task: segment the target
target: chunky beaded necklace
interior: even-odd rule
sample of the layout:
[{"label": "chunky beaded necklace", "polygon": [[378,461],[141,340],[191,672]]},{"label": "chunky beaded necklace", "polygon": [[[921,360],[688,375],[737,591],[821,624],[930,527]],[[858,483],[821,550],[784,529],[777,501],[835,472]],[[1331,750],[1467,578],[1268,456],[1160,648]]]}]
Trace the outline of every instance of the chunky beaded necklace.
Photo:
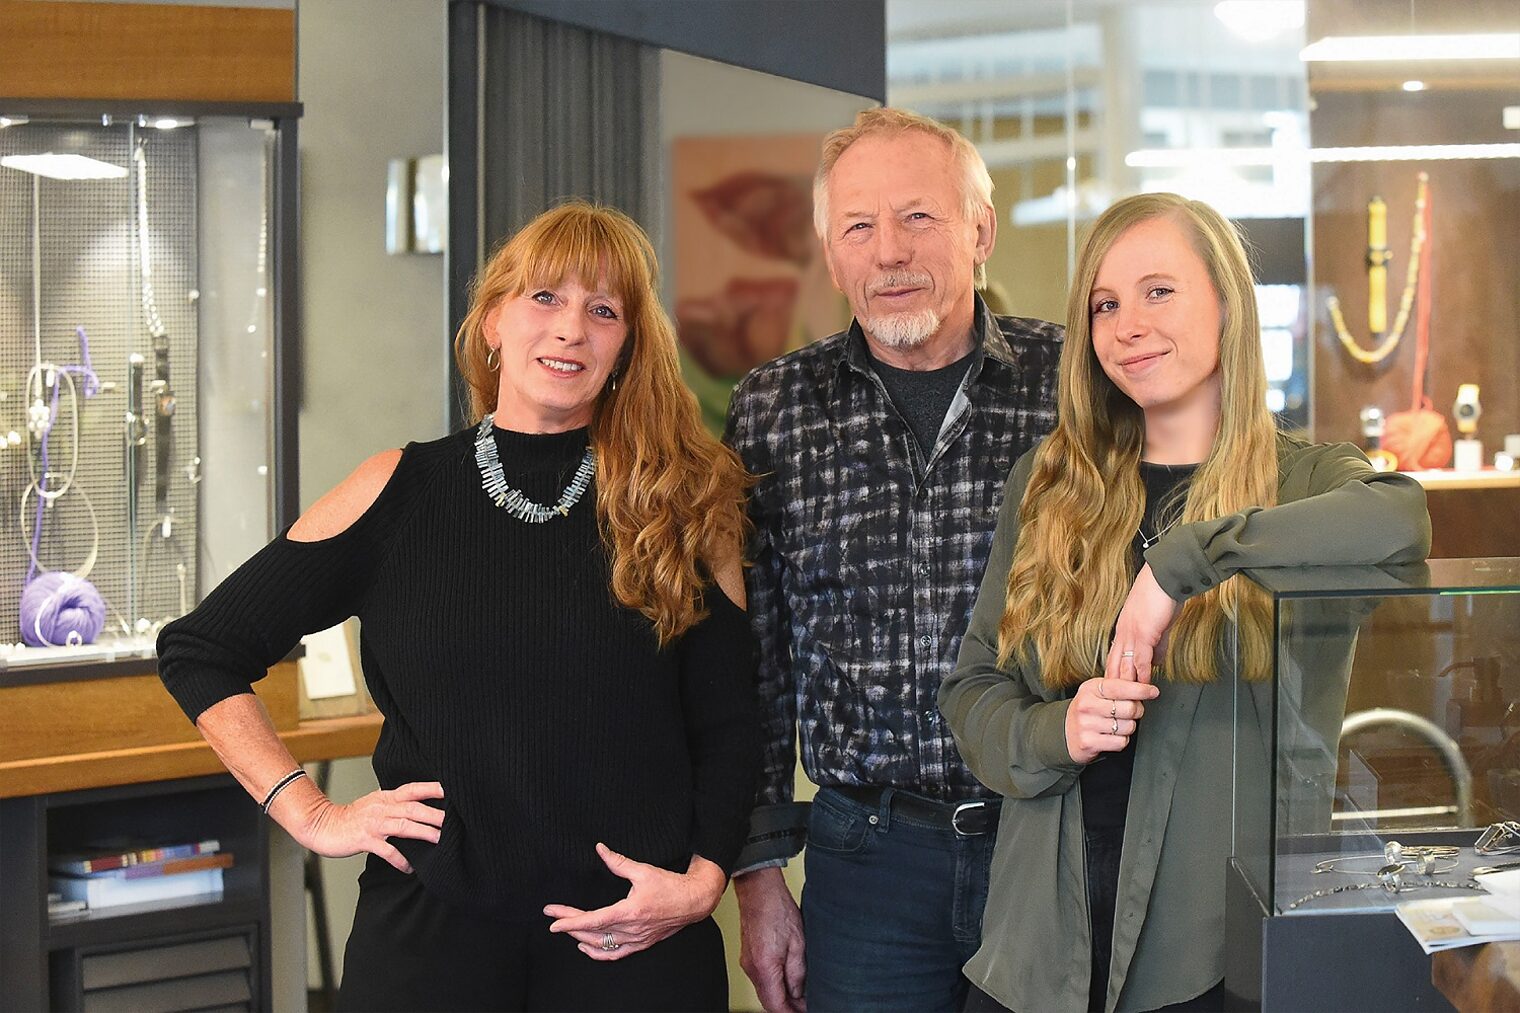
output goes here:
[{"label": "chunky beaded necklace", "polygon": [[493,416],[487,414],[480,422],[475,443],[475,457],[481,474],[483,489],[496,505],[524,523],[543,523],[560,516],[565,516],[584,494],[595,472],[595,452],[589,445],[574,476],[555,504],[551,506],[542,505],[530,499],[520,491],[508,486],[501,465],[493,433]]}]

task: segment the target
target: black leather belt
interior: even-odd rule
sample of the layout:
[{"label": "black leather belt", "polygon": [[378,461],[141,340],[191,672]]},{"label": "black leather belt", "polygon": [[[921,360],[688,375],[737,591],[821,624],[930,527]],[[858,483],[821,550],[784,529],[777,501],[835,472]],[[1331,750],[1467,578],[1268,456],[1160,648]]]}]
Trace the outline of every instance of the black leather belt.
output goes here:
[{"label": "black leather belt", "polygon": [[[941,829],[951,830],[961,836],[978,836],[994,831],[997,827],[1001,798],[976,799],[957,802],[939,802],[897,790],[891,795],[891,810],[900,816]],[[827,788],[853,801],[871,808],[880,808],[885,789],[879,787],[844,785],[834,785]]]}]

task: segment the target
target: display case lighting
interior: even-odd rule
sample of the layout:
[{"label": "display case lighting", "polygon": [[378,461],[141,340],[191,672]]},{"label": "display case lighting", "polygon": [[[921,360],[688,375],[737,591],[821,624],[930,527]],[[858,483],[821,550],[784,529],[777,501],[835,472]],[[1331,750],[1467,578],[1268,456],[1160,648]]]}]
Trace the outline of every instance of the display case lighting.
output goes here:
[{"label": "display case lighting", "polygon": [[14,169],[57,180],[83,180],[120,178],[128,175],[125,168],[77,154],[60,154],[50,152],[30,155],[11,155],[0,157],[0,166]]},{"label": "display case lighting", "polygon": [[21,125],[29,122],[29,117],[22,115],[0,115],[0,129],[16,125]]},{"label": "display case lighting", "polygon": [[1326,36],[1306,46],[1299,54],[1302,62],[1391,62],[1449,60],[1520,59],[1520,33],[1475,33],[1471,34],[1354,36]]},{"label": "display case lighting", "polygon": [[137,117],[137,125],[141,128],[155,128],[161,130],[171,130],[190,125],[194,122],[192,118],[186,117],[150,116],[140,113]]},{"label": "display case lighting", "polygon": [[1426,90],[1427,86],[1422,80],[1407,80],[1402,83],[1402,89],[1407,92],[1418,92]]}]

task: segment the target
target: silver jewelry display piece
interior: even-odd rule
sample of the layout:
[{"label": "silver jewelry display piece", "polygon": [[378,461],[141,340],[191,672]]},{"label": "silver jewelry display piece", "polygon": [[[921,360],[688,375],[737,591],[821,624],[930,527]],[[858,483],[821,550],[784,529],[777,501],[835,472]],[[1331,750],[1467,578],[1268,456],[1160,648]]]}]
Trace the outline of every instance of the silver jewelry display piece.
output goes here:
[{"label": "silver jewelry display piece", "polygon": [[[1426,877],[1455,871],[1459,863],[1455,857],[1447,858],[1448,864],[1439,867],[1436,863],[1441,859],[1434,855],[1425,853],[1421,854],[1407,854],[1401,859],[1388,860],[1381,856],[1370,855],[1358,856],[1345,856],[1324,860],[1316,864],[1311,874],[1338,873],[1356,875],[1381,875],[1383,870],[1396,865],[1400,870],[1413,871]],[[1382,864],[1376,869],[1361,869],[1340,867],[1343,862],[1365,861],[1369,859],[1377,860]]]},{"label": "silver jewelry display piece", "polygon": [[1485,855],[1505,854],[1520,851],[1520,821],[1504,821],[1491,824],[1481,833],[1474,846],[1477,853]]},{"label": "silver jewelry display piece", "polygon": [[494,423],[492,415],[487,415],[480,421],[476,442],[476,459],[482,478],[483,489],[496,505],[525,523],[543,523],[560,516],[566,516],[584,494],[595,472],[595,451],[588,447],[576,472],[569,484],[553,506],[545,506],[530,499],[521,492],[508,486],[502,468],[492,431]]},{"label": "silver jewelry display piece", "polygon": [[1481,888],[1472,878],[1461,882],[1423,880],[1407,885],[1402,878],[1402,865],[1391,863],[1378,870],[1376,881],[1341,885],[1314,891],[1285,906],[1284,911],[1291,911],[1309,902],[1342,893],[1369,890],[1383,890],[1389,894],[1396,894],[1428,888],[1454,889],[1475,891]]},{"label": "silver jewelry display piece", "polygon": [[615,941],[611,932],[605,932],[603,935],[600,948],[605,951],[611,952],[619,949],[621,944]]},{"label": "silver jewelry display piece", "polygon": [[[1425,877],[1450,872],[1457,868],[1459,848],[1447,845],[1407,846],[1397,841],[1388,841],[1381,854],[1346,855],[1319,861],[1313,869],[1312,874],[1336,873],[1380,876],[1388,869],[1411,870]],[[1379,868],[1344,868],[1341,863],[1379,862]],[[1449,860],[1450,865],[1436,866],[1437,860]]]}]

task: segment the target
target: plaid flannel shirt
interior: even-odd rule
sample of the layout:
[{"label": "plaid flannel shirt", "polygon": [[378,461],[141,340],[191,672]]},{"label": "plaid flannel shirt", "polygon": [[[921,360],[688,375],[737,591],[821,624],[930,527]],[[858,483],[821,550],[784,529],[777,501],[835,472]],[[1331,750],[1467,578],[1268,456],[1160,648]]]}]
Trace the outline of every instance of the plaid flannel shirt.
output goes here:
[{"label": "plaid flannel shirt", "polygon": [[990,795],[965,765],[935,704],[940,682],[952,671],[984,568],[1011,463],[1053,428],[1061,327],[1049,322],[992,315],[978,297],[975,333],[977,351],[925,463],[915,469],[916,442],[873,369],[858,325],[759,367],[742,380],[731,401],[725,438],[759,480],[749,504],[756,531],[746,578],[751,620],[762,649],[758,685],[765,739],[764,773],[742,868],[797,852],[804,813],[790,805],[799,727],[804,768],[815,784],[893,787],[943,801]]}]

